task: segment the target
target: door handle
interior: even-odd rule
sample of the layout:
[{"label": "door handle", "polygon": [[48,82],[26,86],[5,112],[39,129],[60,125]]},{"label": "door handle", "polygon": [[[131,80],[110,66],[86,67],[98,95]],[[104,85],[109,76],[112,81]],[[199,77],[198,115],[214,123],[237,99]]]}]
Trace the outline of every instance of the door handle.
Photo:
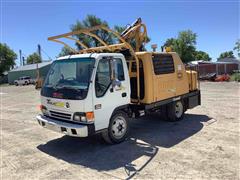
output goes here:
[{"label": "door handle", "polygon": [[125,91],[123,94],[122,92],[122,97],[126,97],[127,95],[127,93]]},{"label": "door handle", "polygon": [[110,88],[110,92],[112,93],[114,91],[113,88]]}]

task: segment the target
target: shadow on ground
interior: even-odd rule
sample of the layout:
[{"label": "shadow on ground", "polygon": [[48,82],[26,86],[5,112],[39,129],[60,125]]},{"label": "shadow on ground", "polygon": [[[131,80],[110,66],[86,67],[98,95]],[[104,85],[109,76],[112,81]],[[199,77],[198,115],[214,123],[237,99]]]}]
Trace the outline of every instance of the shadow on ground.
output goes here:
[{"label": "shadow on ground", "polygon": [[[203,122],[206,122],[210,120],[209,116],[201,115],[186,114],[184,119],[179,122],[169,122],[161,121],[158,115],[146,116],[146,117],[131,121],[131,127],[130,138],[126,141],[117,145],[108,145],[102,140],[100,136],[95,136],[87,138],[76,138],[65,136],[50,141],[37,147],[39,150],[52,156],[70,163],[80,165],[100,171],[106,171],[124,167],[129,178],[133,176],[137,171],[141,171],[151,160],[158,152],[158,147],[170,148],[171,147],[190,137],[200,131],[203,127]],[[147,160],[142,164],[140,168],[136,168],[132,162],[143,156],[145,156]]]}]

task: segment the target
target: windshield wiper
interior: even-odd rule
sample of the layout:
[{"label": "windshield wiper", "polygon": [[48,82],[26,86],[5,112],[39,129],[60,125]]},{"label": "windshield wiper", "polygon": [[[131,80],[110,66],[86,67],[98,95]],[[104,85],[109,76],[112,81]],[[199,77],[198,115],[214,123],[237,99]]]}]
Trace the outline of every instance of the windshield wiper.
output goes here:
[{"label": "windshield wiper", "polygon": [[56,85],[55,87],[54,85],[54,89],[58,90],[61,89],[67,89],[74,90],[78,92],[81,92],[81,90],[70,86],[60,86]]}]

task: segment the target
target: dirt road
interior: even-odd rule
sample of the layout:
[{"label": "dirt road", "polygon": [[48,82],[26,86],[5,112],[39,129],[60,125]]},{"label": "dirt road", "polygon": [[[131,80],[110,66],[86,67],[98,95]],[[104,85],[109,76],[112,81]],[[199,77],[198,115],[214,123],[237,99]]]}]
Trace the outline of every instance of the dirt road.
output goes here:
[{"label": "dirt road", "polygon": [[28,86],[16,87],[12,86],[0,87],[1,105],[1,175],[0,179],[119,179],[125,179],[129,178],[144,179],[229,179],[239,179],[240,159],[239,152],[240,134],[239,136],[240,122],[239,116],[240,98],[240,83],[201,83],[202,97],[202,106],[187,111],[185,118],[179,122],[173,123],[162,121],[158,115],[148,116],[131,122],[131,132],[129,140],[121,144],[112,146],[105,144],[103,140],[98,136],[83,139],[69,137],[44,129],[37,124],[35,117],[38,113],[37,106],[40,102],[39,91],[34,90],[34,86]]}]

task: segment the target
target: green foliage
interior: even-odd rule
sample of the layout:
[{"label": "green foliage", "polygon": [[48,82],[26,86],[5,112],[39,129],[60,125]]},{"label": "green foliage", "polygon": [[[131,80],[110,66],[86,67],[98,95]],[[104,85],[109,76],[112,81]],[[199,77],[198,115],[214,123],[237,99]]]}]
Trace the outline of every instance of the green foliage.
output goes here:
[{"label": "green foliage", "polygon": [[[82,21],[80,21],[78,20],[75,25],[74,23],[71,27],[71,30],[74,31],[80,30],[86,28],[90,28],[99,25],[103,25],[107,27],[109,27],[108,23],[93,15],[87,15],[87,17]],[[97,40],[96,39],[83,34],[79,35],[75,35],[79,40],[89,47],[93,47],[101,45],[101,43]],[[93,33],[100,37],[102,40],[108,43],[112,43],[112,36],[107,32],[103,30],[97,30],[92,32]],[[82,48],[80,45],[76,44],[79,50],[83,49]]]},{"label": "green foliage", "polygon": [[114,26],[114,30],[120,34],[125,30],[125,27],[120,26],[116,25]]},{"label": "green foliage", "polygon": [[61,51],[58,56],[59,57],[63,56],[70,55],[74,52],[70,51],[72,50],[64,46],[61,50]]},{"label": "green foliage", "polygon": [[12,50],[5,44],[0,43],[0,74],[1,76],[3,72],[8,71],[9,71],[11,67],[12,69],[15,64],[15,60],[17,59],[17,54]]},{"label": "green foliage", "polygon": [[208,56],[210,55],[203,51],[196,51],[194,55],[195,56],[195,60],[202,60],[209,61],[212,59]]},{"label": "green foliage", "polygon": [[228,51],[221,53],[218,59],[229,58],[235,58],[234,53],[233,55],[233,51]]},{"label": "green foliage", "polygon": [[27,64],[41,63],[42,62],[40,57],[36,52],[32,54],[27,57]]},{"label": "green foliage", "polygon": [[169,40],[168,38],[164,44],[165,47],[172,47],[170,48],[174,50],[174,47],[176,47],[176,43],[177,39],[173,38],[169,38]]},{"label": "green foliage", "polygon": [[232,74],[230,78],[232,81],[236,81],[240,82],[240,73],[239,72],[237,73]]},{"label": "green foliage", "polygon": [[167,39],[165,43],[164,42],[164,46],[170,46],[173,50],[174,51],[178,53],[183,62],[187,63],[187,62],[195,60],[195,56],[194,55],[196,51],[196,46],[195,48],[196,43],[196,39],[197,35],[190,30],[185,30],[187,31],[182,31],[178,33],[178,37],[177,38],[173,38]]},{"label": "green foliage", "polygon": [[236,50],[239,58],[240,58],[240,40],[239,38],[235,44],[234,50]]}]

